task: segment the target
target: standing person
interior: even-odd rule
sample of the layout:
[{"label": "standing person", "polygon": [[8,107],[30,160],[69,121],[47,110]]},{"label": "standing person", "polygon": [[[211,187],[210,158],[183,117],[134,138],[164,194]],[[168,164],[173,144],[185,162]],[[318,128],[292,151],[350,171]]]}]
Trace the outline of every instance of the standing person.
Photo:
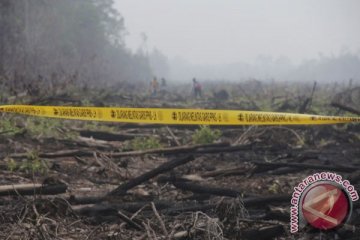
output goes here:
[{"label": "standing person", "polygon": [[157,94],[158,89],[159,85],[159,84],[156,77],[154,77],[151,83],[151,96],[155,97]]},{"label": "standing person", "polygon": [[166,92],[167,84],[165,78],[161,78],[160,90],[163,94],[164,93]]},{"label": "standing person", "polygon": [[202,87],[200,83],[194,78],[193,79],[193,90],[195,98],[202,97]]}]

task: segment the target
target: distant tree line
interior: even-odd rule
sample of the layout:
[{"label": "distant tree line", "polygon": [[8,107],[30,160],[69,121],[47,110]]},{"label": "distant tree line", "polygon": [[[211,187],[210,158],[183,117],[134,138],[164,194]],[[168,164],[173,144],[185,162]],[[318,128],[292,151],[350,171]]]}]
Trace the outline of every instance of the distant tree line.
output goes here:
[{"label": "distant tree line", "polygon": [[148,57],[140,52],[133,53],[125,47],[124,38],[126,31],[124,24],[124,20],[116,9],[114,9],[112,0],[0,0],[0,78],[9,80],[29,82],[40,77],[50,79],[54,81],[59,81],[67,75],[85,82],[97,84],[123,82],[144,81],[150,79],[152,74]]},{"label": "distant tree line", "polygon": [[295,81],[341,82],[345,81],[348,82],[351,78],[355,81],[360,81],[360,53],[354,53],[347,51],[343,51],[335,55],[328,55],[320,54],[316,58],[304,60],[298,64],[292,63],[290,59],[284,56],[277,58],[270,56],[259,56],[253,63],[241,62],[237,62],[230,64],[206,65],[194,65],[182,59],[175,59],[170,62],[171,74],[172,79],[179,80],[184,79],[188,81],[192,76],[196,76],[201,79],[230,80],[236,81],[254,78],[264,80],[268,80],[273,79],[283,81]]}]

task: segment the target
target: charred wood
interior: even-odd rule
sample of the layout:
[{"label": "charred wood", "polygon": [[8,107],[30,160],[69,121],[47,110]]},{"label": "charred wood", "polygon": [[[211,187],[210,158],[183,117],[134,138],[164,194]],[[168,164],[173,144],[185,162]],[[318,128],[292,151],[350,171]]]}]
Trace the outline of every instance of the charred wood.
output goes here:
[{"label": "charred wood", "polygon": [[67,189],[67,185],[65,184],[46,185],[40,184],[20,184],[16,185],[6,185],[0,186],[0,196],[29,195],[35,195],[39,194],[44,195],[54,195],[58,194],[65,193]]},{"label": "charred wood", "polygon": [[294,163],[284,163],[266,162],[254,161],[250,163],[257,165],[258,169],[254,171],[257,173],[262,172],[273,169],[279,168],[288,167],[288,170],[291,171],[290,168],[303,169],[309,169],[328,170],[342,172],[353,172],[359,170],[360,170],[360,168],[353,166],[336,166],[324,165],[314,164]]},{"label": "charred wood", "polygon": [[107,141],[122,141],[129,140],[133,139],[137,137],[145,137],[154,136],[149,134],[148,135],[142,134],[128,134],[112,133],[99,131],[81,130],[80,129],[79,133],[81,137],[92,138]]},{"label": "charred wood", "polygon": [[125,195],[127,191],[144,182],[162,173],[167,172],[179,166],[187,163],[196,159],[194,157],[190,155],[183,158],[174,159],[167,162],[161,165],[156,168],[145,173],[121,185],[109,193],[108,195],[116,195],[118,196]]},{"label": "charred wood", "polygon": [[194,193],[208,194],[220,196],[224,196],[231,197],[235,198],[240,196],[243,194],[240,192],[235,190],[224,188],[219,188],[206,186],[202,186],[197,184],[186,182],[176,182],[176,181],[172,183],[176,188],[186,191],[190,191]]}]

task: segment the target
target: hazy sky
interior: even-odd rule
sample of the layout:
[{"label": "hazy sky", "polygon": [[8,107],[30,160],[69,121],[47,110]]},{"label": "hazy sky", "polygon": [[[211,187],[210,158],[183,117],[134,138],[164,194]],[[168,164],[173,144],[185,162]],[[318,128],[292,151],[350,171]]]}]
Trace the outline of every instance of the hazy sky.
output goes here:
[{"label": "hazy sky", "polygon": [[148,37],[148,49],[156,47],[166,55],[171,58],[179,56],[193,63],[202,64],[218,64],[242,61],[251,62],[260,54],[271,55],[275,57],[284,55],[297,62],[304,58],[310,58],[317,57],[320,51],[326,55],[337,54],[346,46],[348,50],[359,53],[360,49],[360,0],[354,0],[217,0],[115,0],[116,6],[125,19],[125,24],[129,34],[126,40],[128,46],[134,49],[141,45],[141,33],[145,32]]}]

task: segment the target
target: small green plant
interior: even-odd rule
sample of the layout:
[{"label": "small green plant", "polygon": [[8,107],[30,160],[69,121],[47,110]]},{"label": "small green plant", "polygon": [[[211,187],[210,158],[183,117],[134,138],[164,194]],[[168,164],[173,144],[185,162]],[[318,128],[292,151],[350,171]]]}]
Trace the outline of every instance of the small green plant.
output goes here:
[{"label": "small green plant", "polygon": [[281,188],[278,182],[276,181],[270,186],[269,186],[268,190],[270,193],[277,194],[280,192]]},{"label": "small green plant", "polygon": [[214,141],[219,139],[221,135],[221,131],[217,129],[215,130],[211,130],[209,126],[201,126],[200,129],[196,130],[194,134],[192,136],[193,143],[198,144],[206,144],[213,143]]},{"label": "small green plant", "polygon": [[137,137],[130,141],[130,147],[135,150],[143,150],[150,149],[161,148],[162,146],[158,139],[154,137],[150,137],[146,138],[142,137]]},{"label": "small green plant", "polygon": [[81,105],[84,106],[92,106],[92,104],[90,100],[88,99],[85,99],[81,100]]},{"label": "small green plant", "polygon": [[16,162],[15,163],[14,159],[10,158],[9,160],[8,158],[7,165],[8,170],[12,172],[16,170],[18,166]]},{"label": "small green plant", "polygon": [[329,144],[330,143],[332,142],[328,140],[322,138],[319,142],[318,146],[321,147],[323,147]]},{"label": "small green plant", "polygon": [[19,170],[25,171],[25,172],[33,174],[39,174],[43,175],[47,172],[48,168],[46,164],[40,159],[37,152],[33,151],[31,152],[29,152],[27,156],[27,160],[20,165]]},{"label": "small green plant", "polygon": [[55,136],[59,135],[59,133],[56,128],[57,128],[61,127],[61,123],[60,120],[56,119],[46,118],[40,118],[28,117],[26,121],[26,126],[30,133],[37,136],[41,135],[47,137]]},{"label": "small green plant", "polygon": [[85,129],[93,131],[97,131],[112,132],[116,132],[119,130],[114,127],[110,126],[109,126],[105,124],[102,122],[97,122],[93,121],[95,122],[85,122],[83,126],[81,126]]},{"label": "small green plant", "polygon": [[0,132],[5,135],[15,135],[22,132],[24,130],[15,125],[15,120],[7,118],[2,118],[0,122]]}]

